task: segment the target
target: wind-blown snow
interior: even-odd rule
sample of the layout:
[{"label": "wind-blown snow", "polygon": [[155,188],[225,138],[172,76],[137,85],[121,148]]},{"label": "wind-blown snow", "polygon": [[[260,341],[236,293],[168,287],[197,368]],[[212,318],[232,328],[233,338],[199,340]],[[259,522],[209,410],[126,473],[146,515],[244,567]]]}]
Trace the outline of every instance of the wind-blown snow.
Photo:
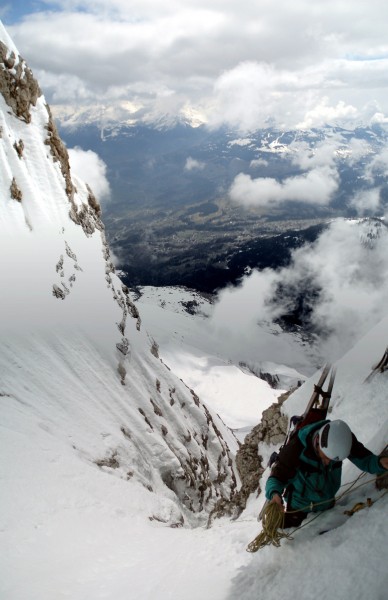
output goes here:
[{"label": "wind-blown snow", "polygon": [[[372,483],[355,491],[331,510],[295,534],[295,539],[252,555],[245,552],[246,545],[261,530],[256,518],[265,498],[252,495],[239,520],[220,519],[206,530],[207,514],[218,495],[228,494],[233,485],[232,467],[237,446],[236,439],[215,413],[237,426],[253,424],[254,413],[263,410],[259,395],[271,403],[274,393],[248,371],[228,362],[220,347],[216,352],[193,319],[164,312],[165,321],[175,326],[165,351],[166,329],[156,326],[162,317],[155,306],[138,303],[150,333],[140,323],[136,309],[113,269],[96,208],[84,183],[73,177],[75,211],[70,219],[71,205],[59,161],[55,162],[45,141],[48,115],[42,95],[31,109],[31,123],[21,122],[0,95],[0,251],[1,255],[0,336],[0,597],[9,600],[138,600],[234,600],[263,598],[272,600],[296,594],[301,599],[384,599],[388,583],[386,567],[387,497],[349,519],[342,510],[367,497],[380,498]],[[334,393],[332,418],[345,418],[358,437],[377,453],[387,441],[386,373],[378,375],[368,384],[362,383],[387,345],[388,322],[386,318],[339,361]],[[313,376],[284,404],[287,415],[303,410],[318,375]],[[209,400],[209,409],[198,400],[195,392],[207,393],[199,372],[204,369],[208,388],[214,392],[216,379],[226,380],[226,390]],[[180,352],[191,344],[194,367],[179,362]],[[21,202],[13,198],[9,188],[14,177],[22,194]],[[344,481],[353,480],[358,471],[349,462],[344,471]],[[198,386],[192,392],[179,378],[181,373]],[[341,526],[321,537],[316,534],[333,523]],[[250,400],[230,403],[239,389]],[[17,52],[1,27],[0,40]],[[22,138],[25,146],[21,158],[14,147]],[[153,340],[160,343],[160,360]],[[265,455],[272,448],[258,448]]]}]

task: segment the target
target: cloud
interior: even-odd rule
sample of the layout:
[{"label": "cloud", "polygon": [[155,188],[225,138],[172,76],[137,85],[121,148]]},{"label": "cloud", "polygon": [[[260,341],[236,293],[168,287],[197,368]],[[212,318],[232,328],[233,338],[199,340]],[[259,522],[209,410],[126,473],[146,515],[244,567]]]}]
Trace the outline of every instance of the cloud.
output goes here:
[{"label": "cloud", "polygon": [[192,158],[193,157],[188,157],[186,161],[184,169],[188,171],[196,170],[200,170],[204,169],[205,165],[206,164],[202,162]]},{"label": "cloud", "polygon": [[289,145],[288,153],[294,165],[303,172],[279,181],[273,178],[263,177],[255,178],[243,173],[238,174],[230,187],[229,194],[232,201],[248,206],[266,207],[270,208],[285,202],[300,202],[323,206],[328,205],[339,185],[339,176],[336,164],[338,150],[343,140],[339,137],[334,137],[312,147],[306,142],[296,141]]},{"label": "cloud", "polygon": [[368,142],[362,139],[352,138],[347,142],[347,149],[346,158],[349,165],[353,165],[363,158],[366,157],[372,153],[372,150]]},{"label": "cloud", "polygon": [[247,130],[274,124],[280,127],[310,127],[329,122],[354,123],[374,119],[384,124],[388,114],[387,80],[388,54],[385,24],[388,18],[388,4],[382,0],[349,4],[332,0],[304,0],[255,3],[247,0],[237,3],[231,0],[164,0],[134,0],[129,3],[124,0],[54,0],[34,3],[29,15],[27,2],[25,12],[10,25],[5,22],[15,42],[39,79],[50,103],[66,102],[78,107],[80,103],[110,104],[127,100],[144,106],[144,114],[156,119],[163,111],[178,116],[188,105],[214,124],[226,123]]},{"label": "cloud", "polygon": [[269,163],[267,160],[260,158],[258,159],[252,160],[250,163],[250,168],[254,169],[255,168],[266,167],[270,164]]},{"label": "cloud", "polygon": [[370,120],[371,124],[377,124],[384,125],[388,124],[388,117],[384,115],[384,114],[380,112],[375,112],[377,113],[374,113]]},{"label": "cloud", "polygon": [[106,176],[107,167],[103,160],[93,151],[90,150],[84,151],[79,146],[68,150],[70,165],[72,173],[88,184],[99,201],[102,202],[109,200],[110,196],[110,188],[108,180]]},{"label": "cloud", "polygon": [[[238,173],[229,189],[229,196],[232,201],[244,205],[272,209],[285,202],[299,202],[317,206],[325,206],[329,205],[340,185],[340,169],[345,166],[349,169],[363,159],[365,164],[360,173],[359,189],[349,203],[349,207],[355,209],[358,215],[381,216],[383,201],[382,189],[388,176],[388,146],[384,146],[377,154],[366,140],[337,133],[318,143],[313,137],[308,141],[297,138],[287,146],[280,157],[288,160],[295,166],[296,174],[282,179],[262,176],[255,178],[248,174]],[[251,167],[266,165],[263,161],[251,161]]]},{"label": "cloud", "polygon": [[257,344],[257,361],[266,356],[268,360],[281,361],[283,357],[282,345],[272,345],[268,356],[265,336],[261,342],[257,338],[264,335],[257,325],[262,322],[271,323],[281,315],[294,309],[299,296],[307,297],[313,289],[317,293],[310,296],[310,325],[318,334],[316,349],[321,356],[334,361],[345,352],[372,327],[385,317],[388,303],[388,228],[380,220],[360,221],[336,220],[324,231],[315,243],[293,251],[291,265],[278,270],[266,269],[243,279],[239,287],[226,289],[220,292],[211,323],[215,330],[223,333],[226,347],[230,347],[230,353],[245,353],[244,347],[250,348]]},{"label": "cloud", "polygon": [[381,205],[381,192],[380,188],[371,188],[373,189],[359,191],[352,199],[350,202],[350,206],[354,208],[359,216],[371,214],[374,215],[381,213],[382,206]]},{"label": "cloud", "polygon": [[301,202],[318,205],[327,205],[330,201],[333,194],[338,188],[338,175],[336,170],[325,167],[311,169],[308,173],[287,178],[283,181],[279,183],[276,179],[263,177],[253,179],[248,175],[242,173],[237,175],[229,191],[230,198],[234,201],[247,206],[272,207],[276,205],[287,201],[294,202]]},{"label": "cloud", "polygon": [[[371,77],[373,72],[375,80],[376,108],[381,106],[385,78],[383,69],[388,67],[388,59],[380,60],[377,68],[368,61],[357,63],[357,70],[352,61],[322,60],[313,66],[309,65],[285,69],[275,64],[253,61],[247,61],[239,64],[229,70],[225,70],[216,80],[214,86],[215,110],[209,114],[210,125],[217,126],[224,121],[244,131],[275,125],[281,128],[298,129],[309,129],[326,125],[354,125],[359,121],[369,122],[376,115],[376,110],[371,115],[370,96],[371,92],[366,93],[362,85],[362,79]],[[379,88],[382,92],[376,93]]]},{"label": "cloud", "polygon": [[[296,140],[290,144],[288,150],[292,154],[291,158],[293,163],[302,169],[308,170],[310,169],[322,167],[333,167],[335,164],[338,157],[338,151],[342,148],[344,141],[341,135],[333,135],[322,142],[309,144],[307,141],[302,141]],[[346,140],[346,146],[348,146],[348,142]]]},{"label": "cloud", "polygon": [[344,101],[339,101],[336,106],[330,106],[328,97],[324,97],[317,106],[307,111],[302,122],[295,124],[296,129],[310,129],[316,127],[321,127],[327,124],[332,124],[339,121],[341,122],[353,120],[358,116],[358,111],[353,105],[346,105]]},{"label": "cloud", "polygon": [[388,146],[384,146],[378,154],[376,154],[368,164],[366,168],[365,175],[370,182],[375,183],[377,177],[381,177],[388,178]]}]

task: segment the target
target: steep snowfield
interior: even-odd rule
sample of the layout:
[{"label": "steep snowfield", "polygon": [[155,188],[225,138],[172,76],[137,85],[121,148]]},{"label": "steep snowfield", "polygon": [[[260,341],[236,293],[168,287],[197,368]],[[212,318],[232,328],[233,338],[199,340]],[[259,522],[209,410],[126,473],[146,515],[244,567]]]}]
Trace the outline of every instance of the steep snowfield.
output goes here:
[{"label": "steep snowfield", "polygon": [[[253,556],[245,552],[246,545],[261,529],[255,517],[265,499],[252,497],[238,521],[220,520],[206,530],[207,515],[217,498],[229,495],[234,486],[233,458],[237,445],[233,435],[211,408],[206,408],[170,368],[161,348],[159,357],[154,340],[160,330],[147,334],[131,298],[114,272],[96,203],[87,187],[68,172],[66,153],[58,140],[42,96],[31,94],[30,100],[15,107],[0,97],[0,171],[1,181],[0,226],[0,330],[0,597],[6,600],[126,600],[130,599],[193,600],[276,599],[294,594],[301,598],[384,599],[388,583],[386,567],[387,497],[348,520],[342,510],[367,497],[380,496],[371,483],[355,491],[331,511],[304,528],[280,549],[267,548]],[[387,442],[386,374],[377,375],[368,385],[362,383],[385,349],[388,337],[388,320],[384,320],[339,362],[331,416],[345,418],[363,442],[376,452]],[[25,84],[33,92],[27,69],[5,31],[1,27],[2,55],[0,74],[2,93],[11,90],[16,98]],[[310,395],[317,374],[296,392],[284,407],[288,414],[302,411]],[[227,405],[224,416],[251,425],[256,406],[240,404],[238,410]],[[228,371],[229,391],[242,386],[241,369]],[[168,356],[176,362],[182,345],[172,343]],[[343,525],[321,537],[316,533],[332,523]],[[357,470],[347,464],[344,475],[346,482],[353,479]],[[185,375],[198,378],[198,364]],[[268,392],[269,388],[255,387],[252,394]],[[272,448],[258,448],[266,456]],[[204,346],[204,356],[209,356],[209,345]],[[212,406],[221,412],[221,401]]]},{"label": "steep snowfield", "polygon": [[125,287],[115,274],[100,217],[100,209],[90,189],[70,173],[67,152],[59,138],[44,99],[30,71],[5,32],[1,28],[0,167],[1,185],[0,228],[2,293],[1,298],[0,397],[2,458],[2,531],[9,548],[5,554],[10,558],[13,550],[20,552],[30,527],[35,528],[46,517],[45,508],[54,515],[71,508],[80,488],[83,500],[75,500],[76,505],[90,505],[88,486],[104,487],[106,481],[119,486],[129,512],[172,526],[188,526],[207,521],[208,514],[218,499],[230,496],[237,484],[233,468],[233,456],[238,443],[228,428],[201,403],[199,399],[158,357],[156,346],[141,326],[141,319]]}]

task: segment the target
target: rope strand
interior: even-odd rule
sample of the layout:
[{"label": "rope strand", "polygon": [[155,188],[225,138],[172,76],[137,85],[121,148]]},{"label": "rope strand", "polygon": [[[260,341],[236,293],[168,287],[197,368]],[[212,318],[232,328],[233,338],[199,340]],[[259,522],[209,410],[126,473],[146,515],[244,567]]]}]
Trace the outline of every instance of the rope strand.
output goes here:
[{"label": "rope strand", "polygon": [[[354,485],[364,474],[363,472],[357,479],[353,481],[351,487],[350,487],[337,497],[330,498],[320,502],[314,503],[310,503],[302,507],[300,507],[296,510],[286,511],[290,514],[307,510],[311,510],[311,508],[319,506],[323,504],[327,504],[329,502],[337,502],[350,493],[353,488],[353,491],[362,487],[382,477],[386,476],[386,473],[381,474],[374,477],[374,479],[370,479],[354,487]],[[348,485],[347,483],[343,485]]]}]

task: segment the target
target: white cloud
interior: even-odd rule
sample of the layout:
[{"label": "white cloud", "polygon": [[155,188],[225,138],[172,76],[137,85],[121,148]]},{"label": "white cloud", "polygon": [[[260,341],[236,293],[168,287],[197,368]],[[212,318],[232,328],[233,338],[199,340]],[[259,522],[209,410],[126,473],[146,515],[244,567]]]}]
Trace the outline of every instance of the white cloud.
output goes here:
[{"label": "white cloud", "polygon": [[71,170],[75,175],[89,185],[97,199],[101,202],[107,201],[110,196],[110,188],[108,180],[106,176],[107,167],[103,160],[93,151],[89,150],[85,151],[78,147],[68,150]]},{"label": "white cloud", "polygon": [[289,145],[289,149],[293,154],[292,159],[293,163],[301,168],[306,170],[323,167],[333,167],[337,159],[339,150],[344,143],[342,137],[339,135],[335,135],[316,144],[310,145],[304,141],[295,141]]},{"label": "white cloud", "polygon": [[366,177],[370,182],[374,183],[377,176],[388,177],[388,146],[386,146],[379,153],[374,156],[368,165],[366,169]]},{"label": "white cloud", "polygon": [[[369,122],[372,117],[370,113],[370,94],[365,94],[361,79],[369,77],[374,68],[369,61],[362,62],[362,76],[360,64],[355,74],[352,61],[323,61],[316,64],[285,69],[277,65],[254,61],[240,63],[231,69],[225,70],[214,83],[214,112],[209,115],[210,123],[216,126],[225,121],[245,131],[274,124],[281,128],[298,129],[308,129],[325,125],[354,125],[360,121]],[[386,84],[382,76],[376,83],[376,89],[382,90],[376,97],[385,104],[382,91]],[[383,60],[385,68],[388,64],[388,60]]]},{"label": "white cloud", "polygon": [[197,170],[203,170],[205,166],[205,163],[192,158],[193,157],[188,157],[186,161],[184,169],[188,171]]},{"label": "white cloud", "polygon": [[380,112],[375,112],[371,118],[371,124],[376,124],[374,123],[381,124],[388,124],[388,117],[384,115],[384,114]]},{"label": "white cloud", "polygon": [[329,167],[317,167],[304,174],[286,178],[283,182],[279,182],[275,179],[263,177],[253,179],[248,175],[242,173],[237,175],[229,191],[230,198],[234,201],[249,206],[270,207],[287,201],[296,202],[301,202],[319,205],[327,205],[338,187],[338,175],[336,170]]},{"label": "white cloud", "polygon": [[[358,339],[385,316],[388,303],[388,231],[386,226],[373,220],[364,222],[337,220],[322,234],[316,242],[294,251],[291,266],[277,270],[266,269],[243,279],[239,287],[223,290],[219,295],[211,323],[218,331],[223,331],[226,347],[231,346],[231,352],[244,354],[244,348],[252,345],[259,332],[255,325],[263,321],[270,322],[292,307],[297,293],[307,293],[315,288],[321,292],[312,307],[311,324],[323,332],[318,339],[318,351],[328,359],[334,360],[340,356]],[[271,346],[271,360],[282,360],[282,347]],[[283,297],[276,293],[280,284],[284,287]],[[262,355],[269,357],[263,340]]]},{"label": "white cloud", "polygon": [[350,165],[352,165],[359,161],[360,159],[369,155],[372,151],[369,143],[364,140],[355,138],[351,138],[347,145],[349,151],[347,155],[347,160]]},{"label": "white cloud", "polygon": [[240,139],[236,139],[229,142],[228,145],[232,147],[235,146],[242,146],[240,147],[249,146],[251,143],[252,145],[253,140],[250,138],[238,138]]},{"label": "white cloud", "polygon": [[[381,178],[388,178],[388,147],[384,147],[375,155],[368,142],[362,139],[344,137],[340,134],[335,134],[321,142],[295,140],[289,144],[284,155],[290,160],[301,173],[282,179],[263,177],[254,178],[247,174],[241,173],[236,176],[229,190],[229,196],[232,201],[244,205],[271,209],[284,202],[299,202],[321,206],[329,205],[337,190],[340,182],[339,165],[345,163],[350,167],[365,156],[366,162],[363,178],[371,187],[358,191],[348,205],[355,209],[360,216],[367,215],[381,216]],[[261,161],[252,161],[251,167],[264,165]]]},{"label": "white cloud", "polygon": [[267,167],[269,164],[267,160],[263,159],[255,159],[250,162],[250,166],[253,170],[253,168]]},{"label": "white cloud", "polygon": [[47,3],[47,11],[35,12],[43,3],[34,6],[35,11],[8,27],[17,45],[41,81],[49,102],[110,104],[124,100],[139,103],[153,119],[163,111],[177,115],[188,105],[215,124],[225,122],[243,129],[257,128],[272,123],[286,127],[309,127],[338,121],[351,123],[372,119],[384,124],[387,119],[388,48],[385,24],[388,18],[388,4],[382,0],[348,3],[331,0],[305,0],[269,2],[218,0],[132,0],[54,0]]},{"label": "white cloud", "polygon": [[334,124],[340,121],[341,122],[353,120],[359,116],[356,108],[351,105],[346,105],[344,101],[339,101],[336,106],[330,106],[328,97],[324,97],[318,105],[307,111],[302,122],[296,124],[296,129],[310,129],[316,127],[321,127],[327,124]]},{"label": "white cloud", "polygon": [[[215,110],[210,116],[210,123],[216,126],[225,121],[236,127],[248,131],[252,129],[269,125],[271,120],[277,120],[282,109],[285,97],[289,96],[289,88],[298,84],[293,74],[276,70],[272,65],[250,61],[239,63],[236,67],[224,72],[214,83]],[[279,87],[283,88],[282,93],[277,92]]]},{"label": "white cloud", "polygon": [[358,215],[362,216],[370,214],[375,215],[380,213],[381,217],[381,203],[380,188],[373,188],[369,190],[361,190],[354,196],[350,202],[350,206],[356,209]]}]

